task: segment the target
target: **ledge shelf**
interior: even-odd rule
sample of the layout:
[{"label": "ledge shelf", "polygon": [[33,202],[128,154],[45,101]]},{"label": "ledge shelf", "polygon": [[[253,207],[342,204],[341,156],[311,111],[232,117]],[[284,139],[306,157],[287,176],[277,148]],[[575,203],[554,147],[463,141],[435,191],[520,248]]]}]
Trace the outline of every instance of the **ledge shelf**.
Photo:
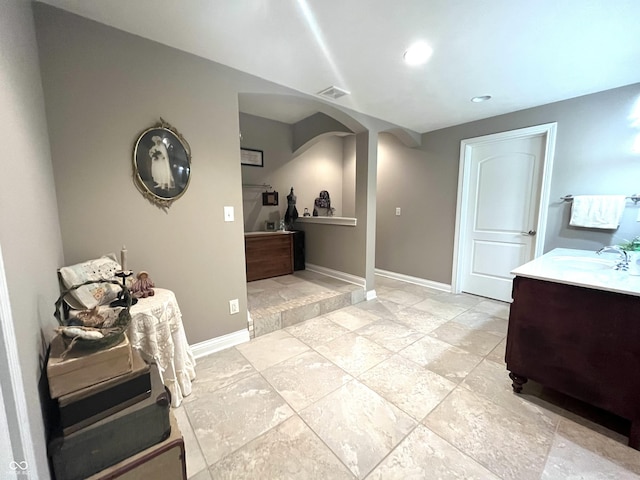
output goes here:
[{"label": "ledge shelf", "polygon": [[352,226],[357,226],[357,218],[348,217],[326,216],[311,216],[303,217],[305,216],[297,218],[296,222],[305,223],[327,224],[329,225]]}]

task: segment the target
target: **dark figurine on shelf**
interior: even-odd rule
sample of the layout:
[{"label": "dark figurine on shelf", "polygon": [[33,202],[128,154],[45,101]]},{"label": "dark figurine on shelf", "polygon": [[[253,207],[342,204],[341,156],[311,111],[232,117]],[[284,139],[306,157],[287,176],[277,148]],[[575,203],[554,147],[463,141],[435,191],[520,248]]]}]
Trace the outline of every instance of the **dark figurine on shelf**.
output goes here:
[{"label": "dark figurine on shelf", "polygon": [[288,206],[285,215],[284,220],[287,227],[290,231],[293,227],[295,222],[299,216],[296,206],[297,197],[294,193],[293,187],[291,187],[290,193],[287,197]]},{"label": "dark figurine on shelf", "polygon": [[132,284],[131,291],[132,295],[136,298],[145,298],[154,295],[153,287],[155,286],[153,282],[146,271],[141,271],[136,275],[137,280]]},{"label": "dark figurine on shelf", "polygon": [[[314,203],[314,216],[332,216],[335,209],[331,207],[331,202],[329,192],[323,189],[315,200]],[[316,215],[315,212],[318,212],[318,215]]]}]

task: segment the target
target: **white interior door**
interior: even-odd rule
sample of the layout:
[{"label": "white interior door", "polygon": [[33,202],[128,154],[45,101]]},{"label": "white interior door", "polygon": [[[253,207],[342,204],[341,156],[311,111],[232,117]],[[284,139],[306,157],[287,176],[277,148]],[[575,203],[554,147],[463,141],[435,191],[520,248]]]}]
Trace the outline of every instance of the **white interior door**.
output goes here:
[{"label": "white interior door", "polygon": [[459,201],[458,210],[464,212],[459,219],[457,267],[459,278],[458,290],[503,301],[511,301],[512,276],[510,271],[535,257],[538,231],[541,224],[540,209],[545,173],[545,161],[548,149],[548,132],[527,133],[522,130],[520,136],[514,133],[482,139],[462,145],[465,149],[463,156],[462,209]]}]

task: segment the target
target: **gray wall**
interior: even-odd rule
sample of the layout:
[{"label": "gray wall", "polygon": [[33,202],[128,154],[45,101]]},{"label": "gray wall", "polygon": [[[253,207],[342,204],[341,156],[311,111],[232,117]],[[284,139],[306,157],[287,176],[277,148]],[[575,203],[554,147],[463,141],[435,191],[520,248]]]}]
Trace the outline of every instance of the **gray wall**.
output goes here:
[{"label": "gray wall", "polygon": [[292,127],[293,137],[292,150],[297,154],[303,151],[316,141],[319,136],[330,134],[334,134],[347,135],[355,133],[340,122],[329,116],[323,113],[318,112],[293,124]]},{"label": "gray wall", "polygon": [[348,159],[347,164],[355,166],[355,186],[353,193],[347,192],[348,197],[353,195],[354,216],[358,219],[355,227],[348,226],[309,224],[299,224],[300,229],[306,231],[306,261],[310,263],[364,278],[367,290],[374,290],[375,244],[376,208],[375,199],[376,189],[377,133],[363,132],[357,134],[354,140],[346,139],[343,151],[349,158],[355,156],[355,159]]},{"label": "gray wall", "polygon": [[[460,142],[464,139],[557,121],[558,127],[545,246],[545,251],[558,247],[594,249],[640,234],[640,225],[635,221],[639,208],[629,202],[620,228],[616,232],[573,228],[568,226],[569,204],[558,200],[566,194],[632,194],[640,191],[640,156],[631,152],[631,145],[639,130],[631,127],[629,115],[640,94],[640,83],[620,88],[436,131],[424,134],[420,153],[404,149],[392,139],[385,137],[385,145],[393,144],[393,168],[379,173],[377,256],[376,267],[448,284],[451,280]],[[395,205],[403,208],[402,218],[392,218]],[[398,246],[405,251],[402,255],[397,252]]]},{"label": "gray wall", "polygon": [[[453,229],[446,245],[435,245],[431,240],[435,230],[443,228],[443,223],[455,220],[456,177],[452,188],[449,184],[442,184],[440,178],[454,176],[454,163],[428,161],[425,152],[421,150],[408,148],[393,135],[386,133],[379,135],[378,152],[377,224],[376,235],[376,267],[381,269],[416,277],[434,280],[447,274],[451,267],[442,260],[443,250],[449,249],[453,239]],[[453,207],[443,202],[442,197],[448,197],[451,192],[453,196]],[[438,218],[438,225],[429,225],[428,218]],[[395,207],[401,207],[401,216],[395,216]],[[440,269],[440,262],[444,268]]]},{"label": "gray wall", "polygon": [[[305,207],[312,213],[314,201],[321,190],[329,190],[336,217],[342,215],[343,169],[343,153],[342,138],[334,135],[322,136],[301,152],[292,154],[291,147],[292,126],[284,123],[240,113],[240,127],[242,134],[241,146],[264,151],[264,167],[242,166],[242,183],[258,185],[269,184],[279,193],[279,206],[262,206],[262,193],[264,189],[243,186],[244,231],[262,231],[266,220],[278,222],[285,214],[287,207],[287,196],[292,186],[297,197],[296,207],[301,217]],[[350,180],[354,182],[353,175]]]},{"label": "gray wall", "polygon": [[356,162],[355,139],[354,135],[343,138],[343,151],[342,155],[343,159],[343,176],[342,199],[342,216],[347,217],[355,217],[355,188],[356,180],[355,176],[356,172]]},{"label": "gray wall", "polygon": [[284,214],[286,207],[286,195],[290,192],[282,190],[287,186],[274,185],[273,174],[290,161],[292,156],[292,130],[290,125],[256,116],[240,113],[239,120],[240,130],[242,134],[241,145],[244,148],[263,150],[264,167],[246,166],[241,167],[242,184],[271,184],[280,195],[279,206],[262,206],[262,196],[263,189],[243,187],[242,192],[243,199],[244,231],[258,231],[263,229],[265,220],[273,221],[277,223]]},{"label": "gray wall", "polygon": [[[361,143],[358,162],[356,135],[340,136],[325,132],[325,123],[319,122],[318,129],[306,123],[308,129],[320,134],[314,139],[310,139],[294,158],[290,150],[292,129],[290,125],[247,114],[240,114],[240,126],[242,133],[242,147],[264,150],[264,168],[242,166],[242,180],[244,184],[271,184],[280,194],[280,205],[276,207],[261,206],[261,189],[243,188],[243,203],[245,215],[245,230],[262,230],[264,220],[277,221],[284,215],[286,207],[286,197],[292,185],[296,191],[298,213],[302,215],[305,207],[313,212],[313,202],[321,190],[327,190],[331,193],[332,204],[336,209],[335,216],[358,217],[357,227],[297,223],[296,228],[306,231],[306,259],[308,263],[366,278],[367,274],[367,260],[374,248],[371,240],[367,241],[367,229],[371,229],[375,222],[367,222],[367,218],[372,218],[367,203],[373,194],[367,182],[376,182],[368,177],[370,160],[375,160],[376,151],[367,144],[370,135],[366,133],[358,134],[367,141]],[[368,288],[373,289],[373,261],[369,258],[370,275]],[[359,191],[356,187],[356,177],[361,179]],[[356,173],[359,164],[359,178]]]},{"label": "gray wall", "polygon": [[[134,271],[147,270],[157,286],[174,290],[180,305],[188,341],[192,344],[244,329],[247,325],[237,94],[232,71],[216,64],[38,3],[35,11],[54,170],[66,264],[71,264],[119,250],[123,244],[127,246],[130,266]],[[191,181],[187,191],[166,213],[143,198],[132,182],[132,149],[139,133],[161,118],[176,127],[189,143],[192,153]],[[236,222],[223,222],[223,206],[235,206]],[[229,315],[228,299],[240,300],[240,314]]]},{"label": "gray wall", "polygon": [[[4,339],[17,344],[33,444],[37,456],[37,465],[29,465],[29,478],[49,478],[46,456],[45,430],[42,419],[38,390],[38,383],[41,372],[41,331],[46,341],[51,338],[56,323],[52,315],[54,303],[58,295],[56,268],[63,262],[62,247],[44,108],[44,104],[31,6],[29,2],[17,0],[0,1],[0,116],[3,134],[3,154],[0,158],[4,181],[0,194],[0,242],[5,267],[15,339]],[[25,460],[20,451],[20,436],[11,399],[6,354],[0,337],[0,378],[12,442],[16,461]],[[0,478],[9,478],[8,464],[0,466]]]},{"label": "gray wall", "polygon": [[[310,102],[310,97],[241,72],[39,3],[34,8],[65,260],[68,265],[127,247],[132,270],[148,270],[156,285],[174,290],[180,304],[188,340],[192,344],[247,328],[238,103],[239,94],[262,95],[266,98],[288,97]],[[132,184],[132,150],[138,134],[163,117],[185,136],[193,153],[191,184],[185,194],[165,213],[145,200]],[[319,229],[311,244],[318,246],[317,256],[308,243],[307,250],[320,265],[366,277],[372,285],[373,267],[372,254],[375,242],[375,202],[367,205],[375,191],[375,150],[366,145],[358,150],[356,168],[365,173],[355,199],[359,227],[337,243],[331,227]],[[316,99],[319,112],[327,113],[360,134],[377,139],[377,132],[398,127]],[[223,206],[235,206],[237,222],[223,222]],[[228,299],[240,299],[240,314],[229,316]],[[327,255],[325,245],[332,245]]]}]

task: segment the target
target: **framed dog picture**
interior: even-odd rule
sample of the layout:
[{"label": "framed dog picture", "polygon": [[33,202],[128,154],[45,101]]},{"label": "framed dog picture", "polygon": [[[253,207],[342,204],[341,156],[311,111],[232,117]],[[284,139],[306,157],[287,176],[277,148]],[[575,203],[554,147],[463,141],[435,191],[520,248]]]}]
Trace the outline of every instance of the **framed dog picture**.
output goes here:
[{"label": "framed dog picture", "polygon": [[146,198],[163,209],[167,209],[171,203],[182,196],[186,191],[189,184],[191,173],[191,154],[189,145],[183,136],[173,127],[161,118],[159,123],[143,131],[139,136],[135,144],[133,155],[134,182],[136,186]]}]

